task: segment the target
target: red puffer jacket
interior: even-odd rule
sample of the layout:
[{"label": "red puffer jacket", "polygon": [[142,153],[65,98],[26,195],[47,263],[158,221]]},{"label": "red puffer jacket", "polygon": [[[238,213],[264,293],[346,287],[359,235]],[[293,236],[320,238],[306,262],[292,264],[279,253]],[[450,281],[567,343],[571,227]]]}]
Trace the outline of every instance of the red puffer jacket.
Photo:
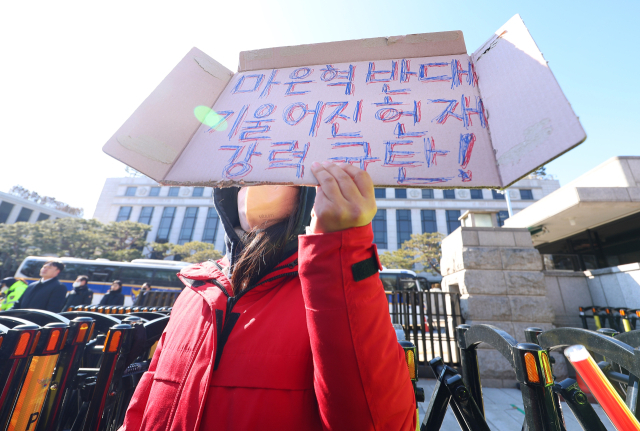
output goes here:
[{"label": "red puffer jacket", "polygon": [[350,430],[416,430],[415,399],[403,353],[391,325],[387,301],[377,272],[379,264],[371,230],[368,226],[327,234],[299,236],[299,252],[287,259],[253,288],[237,298],[227,296],[232,286],[220,269],[226,261],[208,262],[185,268],[180,275],[187,287],[176,302],[167,328],[161,339],[148,372],[144,374],[131,402],[121,431],[180,430]]}]

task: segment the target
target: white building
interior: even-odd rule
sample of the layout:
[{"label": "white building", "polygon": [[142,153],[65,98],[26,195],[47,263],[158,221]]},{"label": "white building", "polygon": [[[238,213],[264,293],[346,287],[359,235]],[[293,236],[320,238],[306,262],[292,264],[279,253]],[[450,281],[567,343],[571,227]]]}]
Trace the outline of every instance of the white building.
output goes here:
[{"label": "white building", "polygon": [[19,222],[24,222],[35,223],[39,221],[68,217],[75,217],[68,213],[51,208],[47,206],[38,204],[33,202],[11,194],[0,192],[0,224],[11,224]]},{"label": "white building", "polygon": [[[130,220],[152,225],[147,241],[168,242],[180,244],[190,241],[212,242],[217,250],[224,250],[224,233],[212,203],[212,189],[203,187],[170,187],[160,186],[148,177],[107,178],[93,217],[103,222]],[[373,223],[376,244],[381,252],[397,249],[412,233],[437,232],[447,235],[460,225],[459,216],[467,210],[490,210],[497,211],[500,226],[508,216],[507,207],[504,195],[492,190],[459,190],[387,188],[376,190],[378,212]],[[513,209],[516,213],[559,188],[558,180],[532,178],[520,180],[509,189]]]}]

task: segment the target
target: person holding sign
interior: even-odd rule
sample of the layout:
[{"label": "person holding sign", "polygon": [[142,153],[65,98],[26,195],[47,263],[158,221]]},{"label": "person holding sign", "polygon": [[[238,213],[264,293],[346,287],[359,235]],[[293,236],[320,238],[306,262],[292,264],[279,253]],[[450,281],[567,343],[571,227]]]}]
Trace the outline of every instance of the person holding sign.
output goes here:
[{"label": "person holding sign", "polygon": [[178,275],[187,286],[177,300],[147,373],[143,375],[129,406],[121,431],[172,430],[416,430],[415,398],[402,348],[398,345],[388,312],[388,305],[378,274],[380,267],[370,222],[377,211],[370,174],[351,165],[315,162],[311,169],[319,183],[319,187],[263,186],[215,189],[214,202],[225,229],[227,252],[225,258],[185,267]]}]

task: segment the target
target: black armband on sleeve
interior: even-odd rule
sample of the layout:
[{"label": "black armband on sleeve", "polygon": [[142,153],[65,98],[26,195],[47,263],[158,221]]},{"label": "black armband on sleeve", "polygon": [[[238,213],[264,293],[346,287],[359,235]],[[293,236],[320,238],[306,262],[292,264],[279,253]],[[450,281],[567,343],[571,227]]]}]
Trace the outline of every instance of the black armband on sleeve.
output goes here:
[{"label": "black armband on sleeve", "polygon": [[356,282],[363,280],[377,273],[378,271],[378,263],[375,255],[370,258],[354,264],[352,265],[352,269],[353,277]]}]

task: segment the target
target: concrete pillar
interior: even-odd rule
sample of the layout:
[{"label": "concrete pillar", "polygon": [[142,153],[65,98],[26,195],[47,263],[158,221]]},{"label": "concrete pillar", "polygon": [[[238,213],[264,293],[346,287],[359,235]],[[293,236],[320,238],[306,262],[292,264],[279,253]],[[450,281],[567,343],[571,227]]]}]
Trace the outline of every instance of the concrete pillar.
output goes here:
[{"label": "concrete pillar", "polygon": [[[442,287],[444,291],[459,292],[461,296],[461,310],[467,324],[491,324],[507,332],[520,342],[524,342],[524,329],[531,326],[540,327],[545,330],[553,328],[554,312],[546,296],[546,287],[541,257],[532,244],[531,237],[527,229],[460,227],[442,241],[441,271],[443,276]],[[515,383],[515,375],[508,362],[496,351],[485,347],[478,350],[478,355],[483,386],[492,387],[512,387]]]}]

